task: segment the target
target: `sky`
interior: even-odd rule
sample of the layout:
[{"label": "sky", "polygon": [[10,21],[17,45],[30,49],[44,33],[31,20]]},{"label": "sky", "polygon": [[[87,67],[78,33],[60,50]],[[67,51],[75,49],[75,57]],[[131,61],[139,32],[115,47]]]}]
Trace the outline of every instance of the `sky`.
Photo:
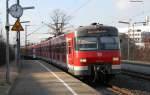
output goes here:
[{"label": "sky", "polygon": [[[41,33],[46,33],[51,30],[46,26],[41,23],[43,21],[46,23],[51,23],[50,16],[55,9],[59,9],[65,12],[66,14],[71,16],[72,18],[69,24],[75,28],[79,26],[81,26],[88,25],[94,22],[98,22],[103,24],[106,25],[115,26],[118,28],[122,27],[126,27],[128,25],[119,24],[118,21],[127,21],[131,20],[132,22],[143,21],[144,21],[145,17],[146,16],[150,16],[150,0],[141,0],[144,2],[129,2],[132,0],[20,0],[20,4],[22,7],[26,7],[33,6],[36,8],[32,10],[24,10],[23,16],[21,17],[21,21],[30,21],[30,23],[26,24],[22,24],[23,28],[26,25],[30,25],[27,29],[29,34],[30,33],[38,29],[37,34],[33,34],[28,37],[29,42],[38,42],[51,35],[47,35]],[[2,27],[4,31],[3,32],[4,37],[6,35],[4,28],[5,24],[5,6],[6,0],[0,0],[0,27]],[[15,43],[15,38],[16,32],[14,32],[10,31],[10,43]],[[21,43],[23,46],[24,42],[24,31],[22,31],[21,34]],[[16,20],[10,16],[10,24],[14,24]],[[9,0],[9,5],[15,4],[17,0]]]}]

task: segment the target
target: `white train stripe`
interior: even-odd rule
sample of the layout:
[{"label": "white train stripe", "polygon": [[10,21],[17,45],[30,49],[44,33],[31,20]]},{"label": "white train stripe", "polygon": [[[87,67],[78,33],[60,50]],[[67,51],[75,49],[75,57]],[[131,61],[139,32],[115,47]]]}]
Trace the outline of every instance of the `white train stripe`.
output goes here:
[{"label": "white train stripe", "polygon": [[88,66],[75,66],[68,64],[69,69],[77,71],[82,70],[88,70]]},{"label": "white train stripe", "polygon": [[51,72],[53,71],[48,68],[43,64],[38,61],[35,62],[37,62],[43,67],[57,78],[69,91],[74,95],[78,95],[71,87],[60,78],[53,72]]},{"label": "white train stripe", "polygon": [[88,70],[88,66],[74,66],[74,69],[75,71],[80,70]]},{"label": "white train stripe", "polygon": [[112,65],[112,69],[121,69],[121,65]]}]

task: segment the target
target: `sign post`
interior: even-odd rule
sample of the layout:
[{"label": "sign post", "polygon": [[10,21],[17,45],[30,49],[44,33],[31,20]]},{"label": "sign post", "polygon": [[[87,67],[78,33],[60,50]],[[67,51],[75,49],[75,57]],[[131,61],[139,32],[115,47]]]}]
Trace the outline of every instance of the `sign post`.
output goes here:
[{"label": "sign post", "polygon": [[[13,31],[17,31],[17,60],[16,61],[18,66],[21,66],[20,61],[20,31],[24,31],[24,30],[21,24],[20,23],[20,18],[23,14],[23,11],[27,9],[34,9],[34,7],[33,6],[29,7],[22,7],[20,4],[20,0],[17,0],[17,4],[12,5],[9,10],[9,12],[11,15],[13,17],[17,19],[11,30]],[[8,1],[10,0],[6,0]],[[8,9],[7,10],[8,12]]]},{"label": "sign post", "polygon": [[10,83],[10,71],[9,58],[9,10],[8,12],[9,8],[8,9],[9,5],[9,0],[6,0],[6,27],[5,25],[6,31],[7,42],[6,45],[6,82],[9,83]]}]

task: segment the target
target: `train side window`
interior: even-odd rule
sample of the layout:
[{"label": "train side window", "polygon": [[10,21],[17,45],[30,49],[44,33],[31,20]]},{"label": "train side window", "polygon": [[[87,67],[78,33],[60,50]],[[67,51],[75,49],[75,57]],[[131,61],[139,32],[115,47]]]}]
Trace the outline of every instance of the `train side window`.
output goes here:
[{"label": "train side window", "polygon": [[61,46],[59,42],[58,47],[58,51],[60,54],[61,50]]},{"label": "train side window", "polygon": [[69,47],[69,54],[71,54],[71,47]]},{"label": "train side window", "polygon": [[65,55],[66,52],[66,42],[63,43],[63,49]]},{"label": "train side window", "polygon": [[56,44],[56,52],[58,53],[59,52],[58,48],[58,44]]},{"label": "train side window", "polygon": [[68,42],[68,54],[72,53],[71,52],[71,42]]}]

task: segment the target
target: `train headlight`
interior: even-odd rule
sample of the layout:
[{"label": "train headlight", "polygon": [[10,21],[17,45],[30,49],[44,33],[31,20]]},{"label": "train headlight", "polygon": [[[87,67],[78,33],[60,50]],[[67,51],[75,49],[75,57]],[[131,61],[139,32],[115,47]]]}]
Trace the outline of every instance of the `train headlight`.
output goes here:
[{"label": "train headlight", "polygon": [[82,58],[81,57],[80,62],[87,62],[86,58]]},{"label": "train headlight", "polygon": [[119,57],[113,57],[113,61],[119,61]]}]

